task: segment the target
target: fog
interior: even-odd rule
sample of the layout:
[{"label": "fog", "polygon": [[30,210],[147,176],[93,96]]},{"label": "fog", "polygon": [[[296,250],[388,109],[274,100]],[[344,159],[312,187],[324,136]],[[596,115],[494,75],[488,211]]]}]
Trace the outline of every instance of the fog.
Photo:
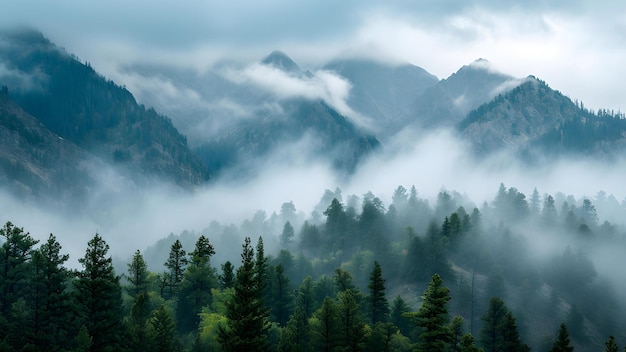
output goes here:
[{"label": "fog", "polygon": [[[606,220],[618,226],[623,232],[626,199],[623,181],[626,164],[622,161],[610,165],[599,161],[565,159],[538,167],[531,167],[516,161],[515,157],[503,152],[478,161],[470,152],[470,148],[450,131],[442,130],[428,133],[403,131],[366,160],[350,175],[336,172],[323,156],[307,154],[315,140],[313,135],[291,145],[280,146],[266,157],[236,166],[222,173],[221,177],[192,192],[182,191],[174,187],[158,184],[142,189],[120,177],[97,190],[87,204],[66,205],[66,209],[81,209],[72,214],[58,208],[47,209],[32,203],[25,203],[6,194],[0,196],[0,221],[10,221],[28,231],[36,238],[44,240],[50,232],[55,234],[75,265],[78,257],[82,256],[88,240],[98,231],[109,243],[113,254],[126,259],[137,249],[143,250],[171,233],[177,234],[185,230],[201,233],[215,221],[221,224],[240,226],[245,219],[251,220],[258,210],[263,210],[268,218],[274,213],[280,213],[282,203],[293,202],[299,215],[308,219],[326,190],[341,189],[344,203],[350,194],[360,197],[369,192],[380,198],[385,206],[391,205],[391,197],[397,186],[416,187],[420,198],[428,200],[431,207],[437,203],[437,194],[443,190],[458,192],[467,204],[482,208],[484,202],[493,202],[501,182],[507,187],[515,187],[529,199],[535,187],[542,196],[548,194],[558,197],[572,196],[580,204],[585,197],[595,202],[599,198],[598,211],[600,224]],[[242,233],[253,237],[261,235],[276,239],[277,233]],[[538,251],[543,251],[543,242],[533,242]],[[598,261],[599,268],[616,264]],[[116,179],[113,169],[107,179]],[[217,251],[232,250],[218,247]],[[562,244],[554,249],[562,250]]]}]

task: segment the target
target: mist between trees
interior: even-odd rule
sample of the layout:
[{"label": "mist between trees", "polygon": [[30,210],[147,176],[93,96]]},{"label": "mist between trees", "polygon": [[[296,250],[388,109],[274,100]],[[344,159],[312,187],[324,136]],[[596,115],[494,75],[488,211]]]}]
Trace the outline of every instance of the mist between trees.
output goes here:
[{"label": "mist between trees", "polygon": [[170,351],[174,350],[387,351],[431,350],[435,351],[568,350],[596,350],[625,344],[623,299],[617,295],[624,282],[618,261],[626,246],[623,225],[602,220],[603,213],[623,214],[626,210],[614,197],[601,192],[593,199],[535,192],[528,196],[501,183],[492,201],[477,205],[457,192],[442,190],[433,205],[413,188],[396,187],[388,207],[374,194],[344,196],[340,189],[326,191],[310,216],[298,211],[291,201],[269,216],[262,210],[238,226],[215,221],[199,234],[187,231],[158,241],[143,251],[138,249],[127,261],[112,258],[106,240],[98,234],[91,238],[76,270],[66,268],[69,258],[54,234],[40,242],[27,232],[28,224],[6,223],[1,230],[0,275],[0,350]]}]

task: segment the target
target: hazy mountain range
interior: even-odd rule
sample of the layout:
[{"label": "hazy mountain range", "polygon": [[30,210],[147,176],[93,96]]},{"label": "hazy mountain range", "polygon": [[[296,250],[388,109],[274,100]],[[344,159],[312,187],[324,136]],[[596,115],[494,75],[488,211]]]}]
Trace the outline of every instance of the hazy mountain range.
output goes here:
[{"label": "hazy mountain range", "polygon": [[[190,189],[207,182],[212,176],[245,177],[252,167],[278,152],[292,158],[325,160],[341,173],[350,174],[366,158],[385,146],[405,129],[424,131],[444,128],[454,130],[480,157],[506,150],[529,162],[570,154],[609,159],[621,155],[626,137],[626,124],[622,114],[608,111],[592,112],[532,76],[520,79],[495,71],[486,60],[480,59],[461,68],[449,77],[441,80],[419,67],[410,64],[390,65],[366,60],[344,59],[331,62],[320,68],[304,70],[284,53],[276,51],[250,65],[222,61],[206,72],[153,66],[127,67],[123,71],[138,82],[139,91],[131,92],[97,73],[93,68],[52,43],[39,32],[19,30],[0,34],[0,86],[4,87],[0,101],[0,180],[16,193],[32,196],[72,197],[88,193],[92,183],[103,177],[102,170],[110,168],[124,182],[137,186],[151,182],[164,182]],[[136,103],[135,92],[146,106]]]}]

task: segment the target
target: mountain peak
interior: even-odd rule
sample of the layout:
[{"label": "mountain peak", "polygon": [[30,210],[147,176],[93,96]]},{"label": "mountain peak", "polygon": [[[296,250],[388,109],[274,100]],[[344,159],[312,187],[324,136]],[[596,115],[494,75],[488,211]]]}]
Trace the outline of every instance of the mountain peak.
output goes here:
[{"label": "mountain peak", "polygon": [[262,64],[275,67],[276,68],[288,72],[300,72],[301,70],[299,66],[287,55],[283,51],[275,50],[267,56],[261,61]]},{"label": "mountain peak", "polygon": [[482,58],[479,58],[468,65],[467,67],[475,69],[497,72],[497,69],[494,68],[493,64],[486,59]]}]

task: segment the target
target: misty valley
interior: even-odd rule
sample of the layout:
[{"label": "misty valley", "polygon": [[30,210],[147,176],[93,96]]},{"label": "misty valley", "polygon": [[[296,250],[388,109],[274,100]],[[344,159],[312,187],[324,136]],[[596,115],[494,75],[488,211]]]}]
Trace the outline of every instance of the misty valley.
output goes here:
[{"label": "misty valley", "polygon": [[626,115],[608,108],[593,111],[533,76],[517,78],[496,70],[487,60],[477,59],[443,80],[412,64],[393,64],[360,58],[338,58],[318,67],[303,68],[280,50],[251,63],[223,60],[204,70],[154,64],[120,66],[121,86],[31,28],[0,32],[0,223],[0,351],[616,351],[626,347],[626,273],[622,266],[626,245],[626,194],[624,190]]}]

